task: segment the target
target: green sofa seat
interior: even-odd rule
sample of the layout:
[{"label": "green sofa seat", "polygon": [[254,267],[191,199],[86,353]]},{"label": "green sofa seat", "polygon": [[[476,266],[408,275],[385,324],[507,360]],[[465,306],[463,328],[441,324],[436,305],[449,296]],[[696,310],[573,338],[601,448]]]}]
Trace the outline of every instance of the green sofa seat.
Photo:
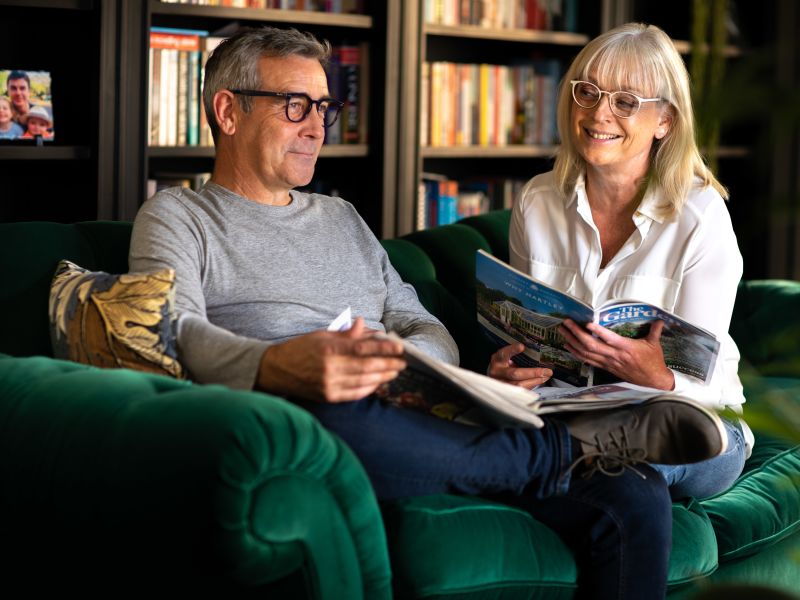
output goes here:
[{"label": "green sofa seat", "polygon": [[[74,224],[26,223],[0,225],[0,268],[5,280],[0,299],[8,325],[0,331],[0,392],[0,544],[13,572],[30,577],[42,564],[57,565],[65,580],[78,584],[77,565],[100,564],[109,584],[131,581],[131,574],[164,577],[178,589],[216,590],[237,595],[265,592],[269,597],[348,598],[570,598],[575,593],[577,570],[569,550],[553,532],[520,510],[479,499],[445,495],[409,498],[379,507],[357,460],[336,437],[326,432],[305,411],[271,395],[190,384],[125,370],[105,371],[51,359],[46,307],[50,279],[58,259],[67,258],[89,269],[126,272],[130,223],[95,222]],[[741,283],[731,330],[742,350],[748,421],[756,430],[757,446],[741,477],[730,490],[713,498],[675,503],[669,598],[687,597],[711,582],[765,583],[790,592],[800,585],[800,449],[797,445],[800,389],[797,342],[800,330],[800,282],[754,281]],[[455,336],[465,366],[484,371],[491,351],[475,325],[474,252],[481,247],[507,259],[508,210],[382,242],[396,269]],[[772,318],[778,309],[785,322],[776,328]]]}]

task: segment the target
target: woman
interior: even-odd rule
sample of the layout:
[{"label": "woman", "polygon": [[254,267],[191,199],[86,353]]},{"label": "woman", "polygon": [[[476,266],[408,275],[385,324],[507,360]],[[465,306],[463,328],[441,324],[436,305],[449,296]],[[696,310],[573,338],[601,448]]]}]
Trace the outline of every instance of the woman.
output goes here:
[{"label": "woman", "polygon": [[[596,306],[612,298],[634,299],[654,304],[712,332],[721,343],[720,355],[708,384],[668,369],[659,342],[663,323],[657,321],[644,339],[627,339],[595,324],[581,325],[567,319],[560,328],[571,354],[628,382],[674,392],[710,406],[739,409],[744,400],[737,372],[739,353],[728,333],[742,262],[724,200],[728,193],[704,164],[695,143],[689,80],[684,63],[666,34],[655,26],[627,24],[598,36],[579,53],[562,81],[557,111],[559,132],[562,140],[553,171],[533,178],[524,188],[514,208],[510,231],[510,260],[514,267]],[[725,490],[739,475],[753,439],[744,423],[727,421],[728,451],[706,462],[677,467],[653,466],[667,482],[672,497],[704,497]],[[517,368],[510,358],[524,348],[519,343],[501,349],[491,358],[490,375],[528,388],[546,382],[553,373],[547,369]],[[578,534],[546,511],[537,515],[571,538]]]}]

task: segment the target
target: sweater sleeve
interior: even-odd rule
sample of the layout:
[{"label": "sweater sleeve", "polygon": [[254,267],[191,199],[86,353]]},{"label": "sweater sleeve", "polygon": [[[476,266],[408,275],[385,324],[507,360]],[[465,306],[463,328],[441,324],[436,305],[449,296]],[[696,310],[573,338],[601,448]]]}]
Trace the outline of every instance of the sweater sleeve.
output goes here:
[{"label": "sweater sleeve", "polygon": [[416,346],[429,355],[450,364],[458,365],[459,359],[458,349],[452,337],[442,323],[427,311],[421,304],[413,287],[403,282],[399,275],[391,264],[385,251],[381,247],[384,278],[387,289],[387,297],[383,317],[383,323],[387,331],[393,331]]},{"label": "sweater sleeve", "polygon": [[143,205],[134,221],[129,257],[129,265],[132,272],[148,272],[170,267],[176,271],[176,289],[175,304],[178,317],[177,343],[179,358],[195,380],[202,383],[221,383],[236,389],[253,389],[261,358],[269,343],[237,335],[208,322],[202,282],[207,248],[202,224],[182,202],[180,198],[167,191],[162,191]]}]

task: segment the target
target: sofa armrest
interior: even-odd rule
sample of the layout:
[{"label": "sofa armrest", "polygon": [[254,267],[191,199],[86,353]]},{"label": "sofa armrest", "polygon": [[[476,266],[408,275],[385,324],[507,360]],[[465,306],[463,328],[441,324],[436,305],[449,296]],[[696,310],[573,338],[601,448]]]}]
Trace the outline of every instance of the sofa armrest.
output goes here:
[{"label": "sofa armrest", "polygon": [[390,596],[390,572],[381,516],[366,474],[352,453],[339,439],[326,432],[310,414],[282,399],[255,392],[234,391],[221,386],[201,386],[126,370],[101,370],[43,357],[0,359],[0,535],[6,572],[22,572],[34,565],[60,565],[59,590],[68,587],[64,577],[85,588],[86,581],[128,582],[167,581],[181,588],[228,590],[262,586],[302,569],[310,598],[381,598]]}]

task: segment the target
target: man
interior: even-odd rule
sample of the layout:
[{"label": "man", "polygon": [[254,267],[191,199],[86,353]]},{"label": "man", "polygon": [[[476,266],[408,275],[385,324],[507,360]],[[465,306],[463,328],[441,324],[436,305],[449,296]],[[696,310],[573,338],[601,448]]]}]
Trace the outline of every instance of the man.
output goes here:
[{"label": "man", "polygon": [[7,94],[11,101],[12,105],[13,119],[24,128],[27,126],[28,118],[28,114],[34,105],[30,100],[30,77],[25,71],[13,70],[9,75],[7,79]]},{"label": "man", "polygon": [[[342,104],[329,96],[323,65],[330,47],[300,32],[265,28],[242,32],[219,45],[207,63],[203,98],[217,153],[212,180],[199,192],[178,188],[162,191],[143,205],[134,226],[130,255],[131,270],[144,272],[170,266],[176,270],[179,357],[197,380],[280,394],[308,409],[350,445],[365,467],[380,500],[420,494],[453,493],[492,496],[522,507],[550,524],[565,512],[545,499],[563,493],[558,502],[570,502],[569,519],[594,552],[582,572],[588,586],[604,594],[653,598],[650,581],[665,580],[671,532],[671,505],[665,482],[645,464],[637,465],[637,472],[623,470],[635,451],[661,463],[707,459],[725,446],[716,416],[680,401],[574,418],[568,425],[551,419],[544,428],[488,429],[463,425],[381,403],[372,393],[403,370],[402,344],[372,336],[373,331],[392,330],[431,355],[451,363],[458,362],[457,347],[443,326],[421,306],[412,288],[401,281],[381,247],[352,206],[340,199],[298,192],[293,188],[310,183],[327,126],[333,123]],[[349,332],[327,332],[326,326],[349,305],[358,317]],[[573,469],[589,474],[588,461],[596,468],[620,467],[620,476],[572,477]],[[707,448],[681,441],[686,438],[664,433],[678,429],[712,442]],[[613,434],[623,430],[633,451]]]}]

